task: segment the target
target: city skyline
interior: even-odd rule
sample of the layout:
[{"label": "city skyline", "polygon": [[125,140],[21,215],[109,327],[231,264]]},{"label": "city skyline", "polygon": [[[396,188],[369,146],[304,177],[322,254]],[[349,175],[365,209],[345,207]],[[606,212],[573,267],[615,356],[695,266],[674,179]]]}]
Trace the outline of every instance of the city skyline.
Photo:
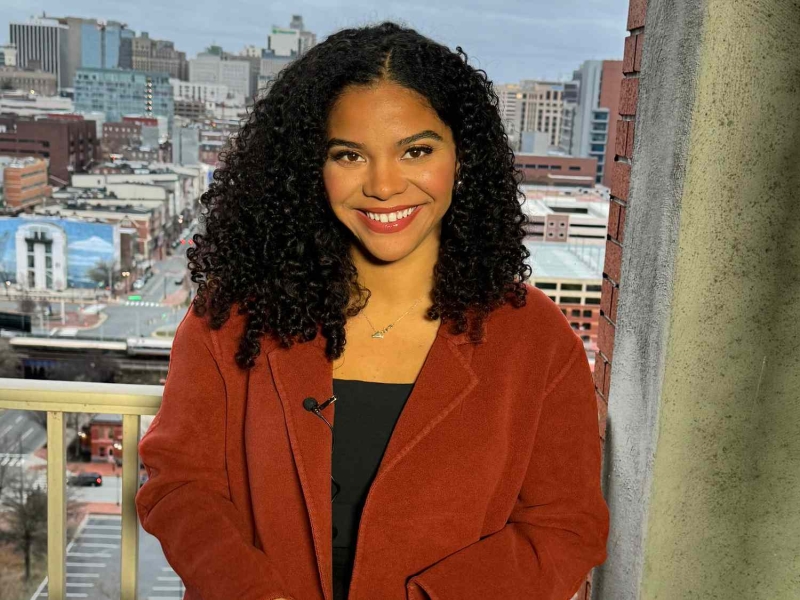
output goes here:
[{"label": "city skyline", "polygon": [[9,23],[27,21],[42,14],[122,21],[138,34],[145,31],[153,38],[170,40],[190,58],[214,43],[236,54],[247,45],[266,46],[267,33],[272,25],[287,26],[293,14],[302,14],[305,28],[316,33],[318,42],[339,29],[390,19],[412,27],[452,49],[460,45],[468,55],[471,66],[485,70],[492,81],[498,84],[517,82],[522,79],[568,80],[584,60],[620,59],[623,51],[627,5],[626,0],[568,0],[555,6],[542,0],[517,0],[506,3],[501,11],[486,0],[443,1],[434,6],[414,2],[389,8],[367,2],[357,2],[342,6],[332,0],[299,1],[292,3],[272,2],[266,8],[250,0],[239,0],[236,5],[242,12],[227,10],[216,2],[180,0],[167,4],[145,0],[137,4],[117,3],[111,6],[101,6],[82,0],[74,0],[66,3],[49,0],[21,5],[10,0],[0,0],[0,43],[9,43]]}]

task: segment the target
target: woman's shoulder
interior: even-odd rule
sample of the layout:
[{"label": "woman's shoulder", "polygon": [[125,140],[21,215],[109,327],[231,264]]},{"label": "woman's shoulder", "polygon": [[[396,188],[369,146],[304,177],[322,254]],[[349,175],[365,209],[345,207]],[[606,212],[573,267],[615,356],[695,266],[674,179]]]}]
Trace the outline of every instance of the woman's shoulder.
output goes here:
[{"label": "woman's shoulder", "polygon": [[527,281],[525,285],[527,292],[525,305],[518,308],[508,302],[493,313],[487,324],[487,339],[503,345],[518,344],[521,350],[539,355],[545,354],[563,357],[569,356],[581,342],[571,325],[559,306],[544,292]]},{"label": "woman's shoulder", "polygon": [[214,354],[218,361],[222,362],[225,358],[234,356],[241,337],[244,334],[247,322],[247,316],[239,313],[239,305],[235,303],[231,305],[227,319],[218,328],[212,328],[210,311],[204,311],[202,315],[197,311],[196,298],[193,300],[175,332],[175,341],[190,340],[192,344],[203,343]]}]

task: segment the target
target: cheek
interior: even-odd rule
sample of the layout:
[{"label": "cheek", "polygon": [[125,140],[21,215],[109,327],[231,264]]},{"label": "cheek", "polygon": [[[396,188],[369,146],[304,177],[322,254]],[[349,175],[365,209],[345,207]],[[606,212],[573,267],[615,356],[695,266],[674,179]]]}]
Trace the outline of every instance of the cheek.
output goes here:
[{"label": "cheek", "polygon": [[446,167],[429,170],[421,175],[417,180],[419,186],[436,201],[441,202],[449,201],[454,183],[454,172],[452,168]]},{"label": "cheek", "polygon": [[347,197],[349,191],[352,187],[352,182],[345,176],[341,173],[336,173],[331,169],[323,168],[323,180],[326,192],[331,203],[334,205],[340,202]]}]

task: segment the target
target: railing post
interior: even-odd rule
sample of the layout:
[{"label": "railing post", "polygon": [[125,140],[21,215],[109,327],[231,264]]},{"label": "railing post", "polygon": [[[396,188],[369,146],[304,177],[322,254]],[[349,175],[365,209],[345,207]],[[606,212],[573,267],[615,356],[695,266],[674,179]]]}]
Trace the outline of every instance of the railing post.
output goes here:
[{"label": "railing post", "polygon": [[65,478],[66,460],[64,412],[47,411],[47,468],[48,552],[47,556],[48,570],[48,600],[66,600],[66,483]]},{"label": "railing post", "polygon": [[127,414],[123,416],[123,435],[122,446],[123,450],[122,483],[122,530],[121,553],[121,600],[137,600],[137,588],[139,528],[134,499],[139,487],[139,466],[138,447],[140,427],[140,416]]}]

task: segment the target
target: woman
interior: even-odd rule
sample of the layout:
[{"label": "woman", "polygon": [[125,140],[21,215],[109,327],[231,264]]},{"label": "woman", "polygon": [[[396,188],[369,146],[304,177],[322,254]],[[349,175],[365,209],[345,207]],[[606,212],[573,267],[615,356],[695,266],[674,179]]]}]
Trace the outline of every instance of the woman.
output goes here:
[{"label": "woman", "polygon": [[191,600],[339,600],[390,600],[567,599],[576,592],[591,568],[605,561],[609,514],[600,489],[600,449],[594,388],[583,345],[555,304],[529,284],[518,176],[498,112],[497,98],[484,72],[468,66],[466,57],[392,22],[339,31],[282,70],[265,96],[258,100],[203,197],[205,230],[187,254],[198,294],[176,333],[161,408],[138,448],[150,476],[135,498],[143,528],[157,537]]}]

